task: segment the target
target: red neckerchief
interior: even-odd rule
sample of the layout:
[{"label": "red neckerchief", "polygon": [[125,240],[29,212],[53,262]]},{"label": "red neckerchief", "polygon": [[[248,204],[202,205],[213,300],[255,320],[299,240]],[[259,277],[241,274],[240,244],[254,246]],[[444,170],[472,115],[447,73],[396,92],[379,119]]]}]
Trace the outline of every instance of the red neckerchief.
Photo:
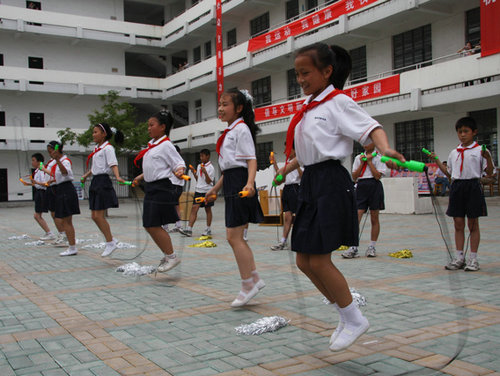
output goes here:
[{"label": "red neckerchief", "polygon": [[363,167],[359,176],[357,177],[359,178],[363,176],[366,170],[367,166],[367,161],[363,161]]},{"label": "red neckerchief", "polygon": [[476,144],[473,146],[464,148],[459,145],[460,146],[456,149],[459,154],[458,158],[457,156],[457,161],[460,156],[461,159],[460,171],[460,175],[462,174],[464,161],[464,153],[466,150],[470,150],[480,146],[479,145],[478,143],[474,143]]},{"label": "red neckerchief", "polygon": [[88,165],[90,160],[93,156],[95,154],[106,147],[106,146],[110,145],[110,143],[106,141],[104,144],[99,147],[96,146],[94,150],[91,154],[88,155],[86,162],[86,168],[88,171]]},{"label": "red neckerchief", "polygon": [[297,125],[301,120],[306,112],[311,109],[333,98],[339,94],[343,94],[344,92],[340,90],[335,89],[327,95],[322,99],[318,101],[314,101],[314,100],[307,104],[303,104],[300,110],[296,113],[292,119],[288,128],[286,139],[285,153],[288,161],[293,145],[294,137],[295,133],[295,129]]},{"label": "red neckerchief", "polygon": [[231,130],[233,129],[239,124],[244,122],[243,120],[239,120],[234,126],[230,128],[226,128],[218,139],[216,145],[216,151],[220,158],[220,150],[222,146],[227,133]]},{"label": "red neckerchief", "polygon": [[151,142],[148,142],[148,147],[140,151],[134,160],[134,164],[137,168],[138,166],[137,162],[144,157],[144,156],[148,151],[157,146],[161,144],[166,141],[170,141],[169,137],[165,136],[166,137],[159,142],[155,144]]},{"label": "red neckerchief", "polygon": [[[57,161],[56,162],[51,168],[51,176],[55,177],[55,172],[58,166]],[[72,163],[70,159],[66,156],[63,156],[60,160],[61,164],[64,160],[68,160],[72,166]]]}]

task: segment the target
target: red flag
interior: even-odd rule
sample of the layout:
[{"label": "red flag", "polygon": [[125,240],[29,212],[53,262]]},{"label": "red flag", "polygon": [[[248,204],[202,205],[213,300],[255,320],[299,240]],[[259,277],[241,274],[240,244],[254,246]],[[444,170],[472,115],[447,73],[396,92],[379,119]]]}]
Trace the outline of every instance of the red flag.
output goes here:
[{"label": "red flag", "polygon": [[480,8],[480,20],[481,42],[481,56],[483,57],[495,54],[500,52],[500,1],[496,0],[482,0]]},{"label": "red flag", "polygon": [[217,104],[224,90],[224,85],[223,78],[224,80],[223,67],[223,54],[222,31],[221,19],[222,13],[221,0],[216,0],[216,66],[217,88]]}]

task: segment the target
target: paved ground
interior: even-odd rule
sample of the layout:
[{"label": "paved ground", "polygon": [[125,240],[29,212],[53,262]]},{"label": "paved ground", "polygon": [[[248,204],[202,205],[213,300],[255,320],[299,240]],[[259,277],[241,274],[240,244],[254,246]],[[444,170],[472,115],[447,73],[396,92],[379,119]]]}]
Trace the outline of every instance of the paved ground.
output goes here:
[{"label": "paved ground", "polygon": [[[161,254],[141,230],[136,203],[130,200],[111,212],[110,222],[118,240],[139,245],[137,249],[115,251],[113,259],[101,259],[99,250],[83,247],[102,241],[90,218],[86,201],[83,205],[83,214],[74,218],[78,239],[86,240],[75,257],[58,257],[59,248],[25,245],[41,234],[32,217],[32,206],[0,208],[0,375],[193,375],[390,375],[403,374],[500,375],[500,250],[498,244],[500,210],[498,198],[488,199],[490,216],[481,220],[480,272],[473,273],[444,271],[445,250],[433,215],[382,215],[382,232],[377,259],[342,260],[338,251],[332,257],[354,287],[368,299],[363,309],[371,324],[371,330],[346,352],[333,353],[328,350],[328,339],[338,319],[305,277],[294,267],[290,251],[271,252],[268,247],[277,241],[276,227],[250,226],[250,244],[267,287],[245,309],[230,309],[229,304],[239,290],[239,277],[232,253],[224,237],[222,203],[217,203],[215,213],[215,248],[189,248],[196,241],[173,234],[175,247],[182,255],[182,264],[167,275],[127,277],[115,272],[115,268],[145,249],[136,261],[144,265],[156,265]],[[291,319],[290,325],[276,332],[255,336],[238,336],[233,328],[273,314]],[[394,259],[387,253],[409,248],[415,257],[409,259]],[[33,239],[6,240],[10,236],[28,233]],[[201,220],[194,229],[197,236],[203,228]],[[458,359],[443,367],[458,350]],[[365,246],[369,230],[365,229],[362,240]]]}]

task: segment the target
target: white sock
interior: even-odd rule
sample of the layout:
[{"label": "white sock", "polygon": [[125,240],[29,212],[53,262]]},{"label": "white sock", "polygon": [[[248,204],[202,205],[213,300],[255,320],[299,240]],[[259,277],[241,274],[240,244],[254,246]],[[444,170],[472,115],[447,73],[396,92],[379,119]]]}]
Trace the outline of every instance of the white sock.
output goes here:
[{"label": "white sock", "polygon": [[470,257],[471,261],[473,259],[477,259],[477,252],[470,252]]},{"label": "white sock", "polygon": [[377,241],[372,241],[374,240],[370,241],[370,246],[375,248],[376,242]]},{"label": "white sock", "polygon": [[255,270],[254,269],[251,273],[252,275],[252,279],[254,283],[257,283],[260,279],[260,277],[257,271]]},{"label": "white sock", "polygon": [[170,230],[169,229],[169,225],[167,224],[163,225],[162,224],[162,228],[166,231]]},{"label": "white sock", "polygon": [[459,250],[456,250],[456,257],[461,260],[465,259],[464,258],[464,252]]},{"label": "white sock", "polygon": [[344,322],[345,320],[343,316],[343,311],[341,311],[341,310],[337,303],[334,303],[332,304],[333,306],[339,314],[340,318],[339,322]]},{"label": "white sock", "polygon": [[165,254],[165,257],[169,259],[175,259],[177,256],[175,252],[175,251],[171,254]]},{"label": "white sock", "polygon": [[242,279],[242,291],[247,292],[248,292],[252,289],[254,285],[254,281],[253,277],[251,277],[247,279]]},{"label": "white sock", "polygon": [[107,242],[106,241],[106,245],[113,245],[115,243],[115,239],[111,240],[113,241]]},{"label": "white sock", "polygon": [[180,228],[181,226],[182,228],[182,220],[181,222],[180,220],[176,222],[176,227]]},{"label": "white sock", "polygon": [[77,249],[76,250],[76,245],[70,245],[69,248],[70,251],[76,251]]},{"label": "white sock", "polygon": [[287,239],[288,238],[282,237],[281,239],[281,243],[286,243]]},{"label": "white sock", "polygon": [[344,321],[345,324],[351,324],[355,326],[359,325],[365,321],[361,311],[360,310],[354,301],[352,303],[347,306],[343,308],[339,308],[339,312]]},{"label": "white sock", "polygon": [[192,227],[188,225],[187,227],[186,225],[186,230],[191,231],[192,231]]}]

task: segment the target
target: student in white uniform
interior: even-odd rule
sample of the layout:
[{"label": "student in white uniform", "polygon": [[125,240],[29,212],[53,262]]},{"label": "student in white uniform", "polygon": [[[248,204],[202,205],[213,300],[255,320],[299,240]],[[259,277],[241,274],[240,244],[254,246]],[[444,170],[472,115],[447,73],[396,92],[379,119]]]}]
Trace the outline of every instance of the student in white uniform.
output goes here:
[{"label": "student in white uniform", "polygon": [[35,211],[34,218],[41,228],[45,231],[45,234],[39,240],[51,240],[55,238],[55,236],[51,231],[42,215],[44,213],[48,213],[48,208],[46,195],[47,183],[49,181],[50,175],[44,172],[41,168],[43,168],[44,156],[40,153],[33,154],[31,159],[32,167],[34,170],[30,178],[30,182],[28,182],[21,180],[24,185],[34,187],[34,193]]},{"label": "student in white uniform", "polygon": [[[220,120],[227,123],[227,127],[219,138],[216,149],[219,156],[218,162],[221,169],[222,175],[214,187],[209,190],[205,196],[207,201],[212,201],[219,190],[223,187],[225,199],[225,213],[226,235],[234,253],[242,281],[242,286],[240,292],[231,304],[232,307],[239,307],[248,303],[266,284],[259,276],[252,251],[243,237],[245,226],[249,223],[259,223],[263,221],[263,214],[256,193],[255,179],[257,168],[255,149],[255,139],[258,128],[255,122],[251,95],[246,91],[232,89],[221,95],[218,111]],[[240,191],[248,191],[248,196],[242,198],[238,196]]]},{"label": "student in white uniform", "polygon": [[[271,250],[276,251],[286,249],[288,246],[287,241],[289,233],[291,229],[296,211],[298,194],[302,172],[302,168],[298,167],[286,175],[284,188],[281,199],[282,209],[284,213],[284,222],[282,238],[277,245],[271,247]],[[272,163],[277,173],[279,169],[275,158],[273,158]],[[295,151],[292,149],[290,156],[291,159],[295,158]]]},{"label": "student in white uniform", "polygon": [[[179,218],[176,222],[174,227],[170,231],[167,223],[163,225],[164,230],[168,232],[182,232],[182,222],[180,218],[181,216],[180,205],[179,201],[183,191],[186,180],[182,179],[174,175],[170,178],[174,187],[174,195],[175,193],[174,201],[178,203],[175,206],[176,211]],[[178,154],[181,155],[180,149],[176,144],[174,146]]]},{"label": "student in white uniform", "polygon": [[[381,157],[377,152],[374,157],[374,144],[372,143],[364,146],[365,152],[355,157],[352,169],[352,177],[356,184],[355,188],[358,213],[358,223],[360,223],[364,213],[369,209],[370,210],[371,230],[371,241],[365,253],[366,257],[376,257],[376,250],[375,246],[379,236],[380,230],[379,211],[385,209],[384,194],[383,186],[380,179],[387,173],[387,166],[381,161]],[[343,258],[355,258],[359,257],[357,246],[353,246],[341,253]]]},{"label": "student in white uniform", "polygon": [[[89,204],[92,218],[95,223],[104,236],[106,241],[105,248],[101,256],[104,257],[109,256],[117,247],[118,241],[112,235],[110,227],[105,217],[106,210],[110,208],[119,208],[118,199],[109,176],[112,172],[118,182],[124,182],[119,173],[118,164],[114,146],[109,142],[114,135],[114,141],[120,145],[123,141],[123,133],[119,131],[113,132],[107,123],[99,123],[93,127],[92,137],[96,145],[93,152],[87,157],[86,168],[88,171],[81,177],[81,182],[85,183],[86,179],[91,175],[93,176],[89,191]],[[88,167],[91,160],[93,165],[89,171]]]},{"label": "student in white uniform", "polygon": [[214,202],[207,202],[197,203],[196,199],[200,197],[204,198],[206,193],[214,186],[215,173],[215,169],[213,165],[210,161],[210,151],[207,149],[202,149],[199,154],[200,158],[200,164],[198,164],[196,171],[190,164],[190,168],[196,180],[196,184],[194,197],[188,225],[185,229],[180,230],[181,233],[187,236],[192,236],[192,229],[197,218],[197,214],[200,207],[205,208],[207,226],[205,230],[202,234],[202,236],[207,236],[212,234],[211,229],[211,225],[213,216],[211,208],[214,206]]},{"label": "student in white uniform", "polygon": [[143,173],[134,179],[135,186],[142,180],[146,181],[143,211],[143,226],[163,253],[164,257],[157,268],[158,272],[167,272],[179,264],[181,260],[174,251],[170,235],[163,229],[162,225],[176,222],[179,218],[175,208],[176,202],[176,193],[172,181],[174,175],[179,178],[183,175],[186,166],[183,160],[168,137],[173,124],[172,115],[167,111],[162,111],[148,118],[148,131],[151,138],[146,149],[142,150],[134,160],[135,164],[142,159],[142,165]]},{"label": "student in white uniform", "polygon": [[305,167],[301,180],[296,217],[292,233],[292,250],[296,252],[296,264],[340,313],[340,322],[330,339],[330,351],[340,351],[347,348],[369,328],[369,323],[353,300],[345,277],[332,263],[331,252],[344,244],[358,245],[358,221],[353,182],[349,173],[341,164],[341,160],[352,154],[353,140],[366,144],[372,141],[381,153],[405,161],[402,155],[389,148],[387,137],[379,123],[373,119],[349,97],[341,92],[352,66],[350,56],[343,48],[318,43],[298,50],[295,60],[295,69],[298,81],[307,97],[301,109],[292,119],[287,134],[286,151],[289,156],[294,145],[296,157],[278,172],[284,176],[301,165]]},{"label": "student in white uniform", "polygon": [[55,218],[64,230],[67,237],[69,246],[67,250],[60,253],[60,256],[71,256],[77,254],[75,231],[72,221],[72,216],[80,213],[78,197],[73,182],[72,162],[67,156],[63,154],[63,144],[57,141],[51,141],[47,146],[47,151],[55,161],[51,169],[51,174],[55,180],[55,194],[56,198],[55,203]]}]

